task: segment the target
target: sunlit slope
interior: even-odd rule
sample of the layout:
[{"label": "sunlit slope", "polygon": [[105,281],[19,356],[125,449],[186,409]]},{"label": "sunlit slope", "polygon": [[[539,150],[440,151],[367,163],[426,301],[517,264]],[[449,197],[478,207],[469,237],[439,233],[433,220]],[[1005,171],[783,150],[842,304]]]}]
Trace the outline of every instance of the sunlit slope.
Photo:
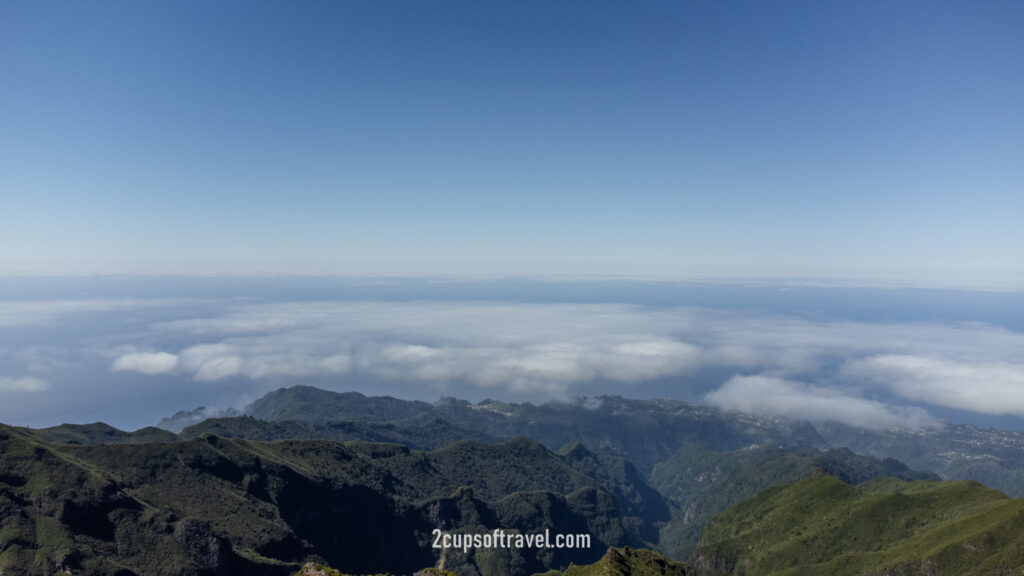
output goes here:
[{"label": "sunlit slope", "polygon": [[755,496],[764,489],[801,480],[820,470],[853,485],[883,475],[907,480],[938,479],[937,475],[911,470],[896,460],[881,460],[857,455],[845,448],[824,452],[808,448],[788,449],[764,448],[726,452],[717,452],[702,445],[689,444],[682,447],[669,459],[657,465],[652,476],[652,485],[668,500],[674,511],[670,522],[661,527],[660,550],[676,558],[688,558],[696,546],[701,529],[710,518],[733,505]]},{"label": "sunlit slope", "polygon": [[850,575],[915,574],[984,575],[1017,573],[1024,565],[1024,500],[1012,500],[1001,493],[972,482],[904,482],[893,479],[879,479],[855,488],[825,474],[785,486],[769,489],[713,518],[704,530],[693,562],[702,574],[769,575]]}]

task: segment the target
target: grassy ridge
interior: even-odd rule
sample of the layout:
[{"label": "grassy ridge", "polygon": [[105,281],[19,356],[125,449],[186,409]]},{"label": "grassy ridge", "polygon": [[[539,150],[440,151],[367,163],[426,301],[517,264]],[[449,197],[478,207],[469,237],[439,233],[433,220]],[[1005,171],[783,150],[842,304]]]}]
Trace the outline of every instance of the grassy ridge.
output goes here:
[{"label": "grassy ridge", "polygon": [[52,443],[73,444],[119,443],[168,442],[177,440],[176,434],[154,427],[148,427],[132,432],[123,431],[103,423],[99,422],[85,425],[71,424],[64,424],[54,427],[30,430],[32,434],[43,441]]},{"label": "grassy ridge", "polygon": [[860,456],[846,449],[831,450],[824,452],[809,448],[786,449],[764,448],[719,453],[701,444],[686,444],[670,458],[656,467],[652,475],[651,484],[667,498],[675,509],[670,521],[661,527],[659,543],[662,551],[676,558],[688,558],[696,546],[701,529],[711,517],[733,505],[753,497],[766,488],[798,481],[808,477],[816,470],[821,470],[852,485],[883,476],[895,477],[907,480],[938,479],[937,475],[913,471],[895,460],[881,460]]},{"label": "grassy ridge", "polygon": [[1024,500],[1011,500],[1001,493],[972,482],[904,482],[892,479],[872,482],[855,488],[825,474],[785,486],[769,489],[713,518],[704,529],[694,562],[702,574],[785,575],[808,574],[836,575],[929,574],[985,575],[1007,573],[1024,567]]}]

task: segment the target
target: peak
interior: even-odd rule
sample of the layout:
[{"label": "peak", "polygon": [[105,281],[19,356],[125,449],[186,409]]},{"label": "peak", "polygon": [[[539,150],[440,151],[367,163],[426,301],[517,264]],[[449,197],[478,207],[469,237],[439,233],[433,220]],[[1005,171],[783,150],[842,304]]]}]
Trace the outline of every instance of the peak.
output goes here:
[{"label": "peak", "polygon": [[454,397],[445,396],[440,398],[435,404],[436,406],[443,407],[467,407],[471,405],[468,401],[459,399]]},{"label": "peak", "polygon": [[580,459],[594,456],[593,453],[577,439],[574,439],[558,450],[556,453],[561,456],[576,459]]},{"label": "peak", "polygon": [[506,440],[504,444],[511,446],[536,447],[544,448],[543,445],[536,441],[524,435],[517,435]]},{"label": "peak", "polygon": [[75,428],[79,428],[84,430],[105,431],[111,431],[122,432],[122,431],[104,422],[92,422],[94,423],[82,424],[77,424],[63,423],[58,427]]}]

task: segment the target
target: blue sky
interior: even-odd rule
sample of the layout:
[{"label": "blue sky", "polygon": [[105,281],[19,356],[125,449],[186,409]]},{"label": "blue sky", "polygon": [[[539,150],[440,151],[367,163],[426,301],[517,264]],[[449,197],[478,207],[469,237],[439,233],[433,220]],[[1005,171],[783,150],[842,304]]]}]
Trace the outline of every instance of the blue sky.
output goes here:
[{"label": "blue sky", "polygon": [[432,400],[441,395],[535,400],[612,393],[635,397],[671,397],[781,416],[852,418],[865,427],[933,425],[939,419],[1024,428],[1024,305],[1024,4],[1017,2],[112,2],[92,3],[5,1],[0,10],[0,422],[35,425],[101,420],[133,428],[194,406],[239,407],[274,388],[299,383]]},{"label": "blue sky", "polygon": [[644,2],[246,2],[9,2],[0,4],[0,273],[532,273],[839,277],[1023,286],[1024,200],[1024,5],[1012,2]]}]

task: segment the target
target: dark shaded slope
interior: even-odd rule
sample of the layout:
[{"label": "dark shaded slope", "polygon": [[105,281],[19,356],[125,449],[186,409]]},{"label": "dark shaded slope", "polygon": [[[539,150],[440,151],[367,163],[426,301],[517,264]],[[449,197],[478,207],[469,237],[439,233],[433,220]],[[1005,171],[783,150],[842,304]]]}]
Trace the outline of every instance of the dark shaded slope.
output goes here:
[{"label": "dark shaded slope", "polygon": [[656,525],[670,520],[670,509],[662,495],[647,484],[633,464],[623,458],[600,452],[589,450],[578,441],[574,441],[556,452],[569,466],[595,480],[602,486],[610,490],[623,517],[623,521],[631,533],[637,534],[642,542],[657,543],[659,538]]},{"label": "dark shaded slope", "polygon": [[333,421],[350,420],[399,423],[412,421],[418,417],[431,414],[433,406],[425,402],[402,400],[390,397],[368,397],[357,392],[338,393],[307,386],[294,386],[270,392],[246,408],[246,413],[262,420],[298,421],[322,425]]},{"label": "dark shaded slope", "polygon": [[69,444],[120,443],[155,442],[169,442],[177,439],[176,435],[160,428],[148,427],[132,432],[123,431],[101,422],[90,424],[81,425],[73,424],[63,424],[54,427],[39,429],[24,429],[45,442]]},{"label": "dark shaded slope", "polygon": [[342,442],[349,441],[390,442],[402,444],[417,450],[433,450],[461,440],[473,440],[481,442],[491,442],[495,439],[483,433],[457,426],[440,419],[434,419],[419,425],[399,425],[381,422],[355,421],[340,421],[317,424],[292,421],[265,421],[249,417],[212,418],[183,429],[180,436],[184,438],[194,438],[206,434],[262,441],[290,439],[316,439]]},{"label": "dark shaded slope", "polygon": [[[432,530],[489,531],[496,529],[592,534],[594,548],[583,550],[516,550],[482,554],[445,553],[447,564],[461,566],[459,573],[518,574],[595,560],[600,549],[640,541],[636,526],[649,530],[641,519],[625,525],[615,496],[595,479],[537,443],[520,437],[496,445],[464,441],[429,453],[393,444],[286,441],[266,443],[209,436],[171,443],[70,445],[47,444],[19,429],[0,427],[0,571],[21,574],[50,574],[55,566],[93,574],[185,575],[292,574],[306,561],[322,561],[343,571],[408,573],[439,561],[441,552],[430,548]],[[645,492],[643,487],[621,484],[616,489],[623,494]]]},{"label": "dark shaded slope", "polygon": [[642,474],[648,475],[656,463],[668,458],[684,443],[700,442],[718,450],[734,450],[751,446],[827,446],[810,424],[786,420],[723,413],[715,409],[672,400],[630,400],[615,396],[606,396],[586,401],[537,405],[486,401],[476,404],[447,398],[435,404],[399,400],[387,397],[367,397],[357,393],[334,393],[307,387],[296,386],[272,392],[246,409],[248,415],[267,420],[294,420],[313,424],[347,419],[407,425],[419,425],[440,418],[460,428],[495,438],[508,438],[523,434],[554,450],[577,439],[590,448],[621,456],[634,463]]}]

